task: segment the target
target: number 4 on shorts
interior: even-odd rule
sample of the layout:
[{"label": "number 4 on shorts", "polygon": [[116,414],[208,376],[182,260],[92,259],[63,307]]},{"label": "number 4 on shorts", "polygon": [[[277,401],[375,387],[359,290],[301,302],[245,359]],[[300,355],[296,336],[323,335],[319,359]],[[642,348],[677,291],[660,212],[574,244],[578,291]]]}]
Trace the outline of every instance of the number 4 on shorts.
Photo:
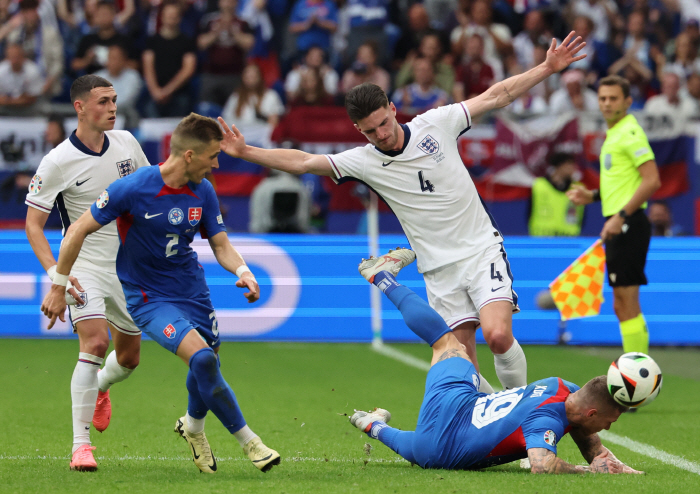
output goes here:
[{"label": "number 4 on shorts", "polygon": [[496,271],[495,267],[495,263],[491,263],[491,279],[498,279],[499,282],[503,281],[503,278],[499,271]]}]

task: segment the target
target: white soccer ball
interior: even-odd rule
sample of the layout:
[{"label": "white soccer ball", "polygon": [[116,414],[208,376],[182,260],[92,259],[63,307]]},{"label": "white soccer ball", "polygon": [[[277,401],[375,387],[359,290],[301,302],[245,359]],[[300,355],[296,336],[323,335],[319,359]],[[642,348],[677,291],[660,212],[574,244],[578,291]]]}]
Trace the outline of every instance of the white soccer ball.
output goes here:
[{"label": "white soccer ball", "polygon": [[651,403],[658,395],[662,386],[662,374],[660,368],[652,358],[643,353],[631,352],[622,355],[610,365],[607,375],[607,383],[609,391],[617,403],[627,407],[640,407]]}]

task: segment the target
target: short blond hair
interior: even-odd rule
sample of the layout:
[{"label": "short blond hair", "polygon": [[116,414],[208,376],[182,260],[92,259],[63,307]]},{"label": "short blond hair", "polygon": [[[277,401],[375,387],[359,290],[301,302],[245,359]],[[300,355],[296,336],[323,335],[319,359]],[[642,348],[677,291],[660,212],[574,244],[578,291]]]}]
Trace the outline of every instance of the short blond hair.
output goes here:
[{"label": "short blond hair", "polygon": [[218,122],[211,118],[194,113],[189,113],[191,114],[182,119],[173,132],[171,136],[171,153],[181,153],[191,149],[199,151],[213,141],[223,141],[223,132]]}]

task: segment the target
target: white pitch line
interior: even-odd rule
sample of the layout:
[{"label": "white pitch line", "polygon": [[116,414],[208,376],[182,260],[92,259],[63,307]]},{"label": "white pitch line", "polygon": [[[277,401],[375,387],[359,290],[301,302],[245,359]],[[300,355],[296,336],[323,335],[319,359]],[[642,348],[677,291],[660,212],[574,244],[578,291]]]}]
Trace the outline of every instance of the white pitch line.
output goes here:
[{"label": "white pitch line", "polygon": [[374,351],[412,367],[428,372],[431,366],[429,362],[426,361],[392,347],[387,346],[379,342],[374,342],[371,346]]},{"label": "white pitch line", "polygon": [[[395,459],[374,459],[370,458],[360,459],[341,459],[305,457],[291,457],[282,459],[286,462],[316,462],[321,463],[325,462],[338,463],[353,463],[365,461],[376,463],[399,463],[407,461],[401,458]],[[142,456],[125,455],[120,457],[100,456],[96,456],[97,460],[118,461],[191,461],[191,458],[183,457]],[[41,460],[70,460],[70,456],[62,456],[40,455],[33,456],[29,455],[0,455],[0,461],[5,460],[18,461]],[[250,461],[248,458],[240,457],[216,457],[217,461]]]},{"label": "white pitch line", "polygon": [[700,464],[693,462],[658,449],[650,445],[635,441],[627,437],[617,435],[608,431],[603,430],[598,435],[606,441],[622,446],[634,452],[651,458],[687,471],[700,475]]}]

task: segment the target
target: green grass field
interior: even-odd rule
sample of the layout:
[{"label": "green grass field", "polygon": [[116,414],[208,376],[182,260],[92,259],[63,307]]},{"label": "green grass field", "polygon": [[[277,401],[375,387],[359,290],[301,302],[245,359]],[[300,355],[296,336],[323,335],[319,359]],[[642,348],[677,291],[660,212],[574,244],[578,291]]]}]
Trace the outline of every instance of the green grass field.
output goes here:
[{"label": "green grass field", "polygon": [[[250,427],[283,456],[283,463],[266,474],[258,472],[242,454],[240,447],[211,413],[207,420],[207,434],[220,466],[215,476],[198,473],[185,442],[173,432],[174,423],[186,409],[185,364],[152,342],[144,342],[140,368],[125,382],[112,387],[113,417],[106,433],[91,432],[100,469],[92,474],[68,471],[72,437],[69,384],[79,349],[76,341],[0,340],[0,422],[3,426],[0,456],[0,492],[65,492],[194,493],[203,492],[336,493],[541,492],[650,492],[677,493],[699,492],[700,481],[700,350],[655,350],[651,352],[664,372],[664,386],[657,401],[635,414],[624,414],[610,432],[687,460],[697,474],[605,441],[621,460],[648,473],[644,476],[535,476],[513,464],[476,472],[433,471],[411,466],[387,448],[351,427],[345,414],[356,408],[384,407],[392,412],[392,425],[408,430],[415,427],[426,373],[373,352],[368,345],[338,344],[229,343],[222,344],[222,371],[236,393]],[[530,381],[555,375],[582,385],[589,378],[605,373],[617,350],[526,346]],[[560,444],[559,456],[572,463],[584,462],[568,435]],[[492,360],[485,346],[479,350],[485,376],[496,384]],[[427,361],[430,354],[426,345],[394,345]],[[365,445],[372,442],[372,449],[367,453]]]}]

